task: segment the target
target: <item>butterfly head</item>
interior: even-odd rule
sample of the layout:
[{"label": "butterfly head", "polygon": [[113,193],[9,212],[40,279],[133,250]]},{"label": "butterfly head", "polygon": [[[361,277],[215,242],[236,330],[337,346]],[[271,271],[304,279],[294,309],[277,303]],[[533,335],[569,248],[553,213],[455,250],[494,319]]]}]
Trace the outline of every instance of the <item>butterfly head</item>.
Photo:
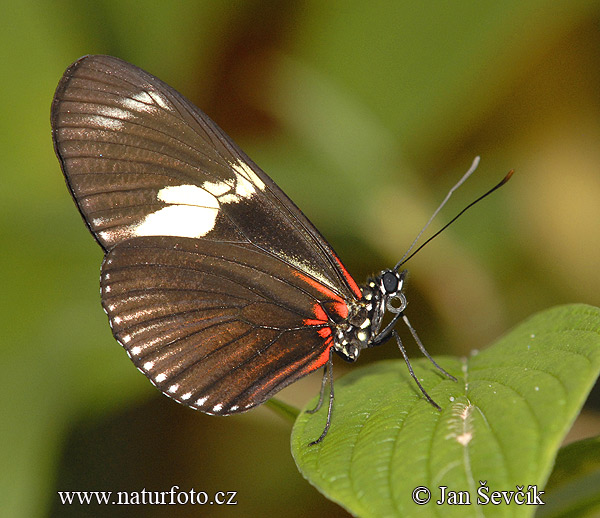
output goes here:
[{"label": "butterfly head", "polygon": [[363,296],[360,300],[354,302],[349,308],[349,317],[335,327],[334,338],[334,349],[341,357],[350,362],[356,361],[362,349],[374,346],[373,339],[379,333],[386,311],[395,314],[401,314],[406,307],[407,303],[403,290],[404,280],[408,271],[383,270],[377,277],[369,279],[366,286],[361,288]]},{"label": "butterfly head", "polygon": [[403,292],[404,281],[407,274],[407,270],[403,270],[399,272],[395,270],[385,270],[379,275],[378,279],[382,302],[385,303],[385,309],[391,313],[399,314],[403,312],[407,305],[406,297]]}]

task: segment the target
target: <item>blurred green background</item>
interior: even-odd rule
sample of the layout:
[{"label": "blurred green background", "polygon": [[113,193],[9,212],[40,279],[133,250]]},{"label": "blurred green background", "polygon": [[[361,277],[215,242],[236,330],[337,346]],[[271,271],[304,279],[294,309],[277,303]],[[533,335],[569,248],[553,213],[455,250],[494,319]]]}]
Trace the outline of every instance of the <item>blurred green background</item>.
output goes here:
[{"label": "blurred green background", "polygon": [[[1,286],[0,515],[13,517],[128,516],[346,516],[343,511],[320,496],[296,471],[289,450],[290,425],[264,407],[234,418],[208,417],[167,400],[136,370],[111,335],[97,292],[101,251],[86,230],[65,187],[51,144],[49,111],[54,89],[66,66],[85,53],[107,53],[126,59],[168,82],[208,113],[290,196],[325,235],[358,281],[396,262],[447,191],[479,154],[483,157],[478,172],[455,196],[438,221],[435,229],[513,168],[518,172],[509,184],[472,211],[409,262],[408,316],[433,354],[461,354],[485,346],[534,311],[570,301],[600,305],[600,4],[586,0],[478,2],[246,1],[152,2],[110,1],[28,1],[2,4],[0,25],[2,186],[0,190]],[[60,506],[56,490],[169,490],[172,485],[204,491],[237,491],[237,507],[168,506]],[[319,373],[288,387],[280,397],[300,407],[318,392]],[[569,439],[599,434],[600,418],[592,397]],[[364,353],[359,363],[400,356],[391,346]],[[335,364],[336,377],[348,368],[341,360]]]}]

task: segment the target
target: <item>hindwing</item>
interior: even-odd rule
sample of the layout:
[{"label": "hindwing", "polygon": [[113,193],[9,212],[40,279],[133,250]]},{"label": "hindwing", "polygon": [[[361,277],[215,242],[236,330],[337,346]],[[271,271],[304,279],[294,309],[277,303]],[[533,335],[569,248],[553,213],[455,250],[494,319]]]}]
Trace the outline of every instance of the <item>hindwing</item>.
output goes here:
[{"label": "hindwing", "polygon": [[326,296],[289,265],[251,245],[186,240],[181,243],[174,237],[146,237],[126,241],[112,248],[103,262],[101,281],[102,304],[109,317],[113,333],[135,364],[161,391],[180,402],[208,413],[227,414],[245,410],[263,402],[285,386],[322,365],[328,360],[332,341],[326,309],[336,299]]}]

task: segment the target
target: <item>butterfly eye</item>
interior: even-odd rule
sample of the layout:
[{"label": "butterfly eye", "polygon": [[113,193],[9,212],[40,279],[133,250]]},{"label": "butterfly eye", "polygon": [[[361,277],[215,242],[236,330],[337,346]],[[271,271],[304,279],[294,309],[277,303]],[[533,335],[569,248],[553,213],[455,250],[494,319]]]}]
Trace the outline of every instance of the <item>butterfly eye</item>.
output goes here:
[{"label": "butterfly eye", "polygon": [[387,271],[383,273],[381,280],[383,288],[386,294],[392,294],[398,291],[399,281],[398,277],[396,273],[392,271]]}]

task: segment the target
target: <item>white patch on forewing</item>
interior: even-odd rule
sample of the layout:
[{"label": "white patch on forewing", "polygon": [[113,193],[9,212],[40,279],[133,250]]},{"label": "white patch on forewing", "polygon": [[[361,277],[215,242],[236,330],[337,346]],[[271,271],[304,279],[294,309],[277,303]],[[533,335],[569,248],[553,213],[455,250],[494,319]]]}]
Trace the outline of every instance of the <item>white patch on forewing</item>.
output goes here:
[{"label": "white patch on forewing", "polygon": [[230,191],[233,187],[233,181],[229,182],[226,181],[222,182],[205,182],[202,184],[202,188],[207,190],[210,193],[216,197],[220,196]]},{"label": "white patch on forewing", "polygon": [[249,165],[242,161],[238,161],[235,163],[231,163],[232,168],[240,175],[244,177],[254,184],[258,189],[263,190],[265,189],[265,184],[258,176],[249,166]]},{"label": "white patch on forewing", "polygon": [[221,202],[226,203],[236,203],[240,201],[240,197],[239,197],[234,194],[227,194],[219,198]]},{"label": "white patch on forewing", "polygon": [[133,231],[136,236],[173,236],[195,238],[203,237],[213,229],[218,215],[219,203],[216,197],[206,190],[195,185],[181,185],[177,186],[167,186],[160,190],[157,195],[158,199],[169,205],[146,216],[143,221],[136,226]]},{"label": "white patch on forewing", "polygon": [[180,185],[176,186],[169,186],[165,187],[158,192],[157,198],[162,201],[169,204],[183,205],[187,205],[205,208],[217,208],[218,210],[219,205],[216,197],[206,190],[195,185]]},{"label": "white patch on forewing", "polygon": [[218,208],[201,207],[186,205],[170,205],[150,214],[135,228],[134,232],[136,236],[173,236],[195,238],[199,238],[204,236],[210,232],[214,227],[218,213]]},{"label": "white patch on forewing", "polygon": [[[235,191],[233,181],[215,182],[206,182],[200,187],[189,184],[165,187],[159,190],[156,198],[168,205],[148,215],[142,221],[126,230],[119,231],[123,238],[130,233],[136,236],[172,236],[198,238],[205,236],[214,228],[221,203],[237,203],[243,198],[249,198],[256,192],[255,185],[247,179],[249,169],[238,166],[233,168],[239,170],[235,182]],[[104,235],[101,231],[99,236],[107,240],[114,237],[110,234]],[[264,189],[264,183],[250,170],[258,182],[260,187]]]},{"label": "white patch on forewing", "polygon": [[[237,203],[244,199],[249,199],[256,193],[256,189],[265,189],[265,184],[249,166],[241,161],[229,164],[236,173],[235,179],[230,179],[220,182],[205,181],[201,187],[190,184],[167,186],[159,190],[156,198],[168,205],[148,215],[136,225],[110,232],[106,231],[99,232],[99,236],[104,240],[118,241],[131,235],[138,236],[171,236],[195,238],[200,238],[205,236],[214,228],[220,206],[229,203]],[[154,92],[147,93],[156,102],[166,102]]]},{"label": "white patch on forewing", "polygon": [[235,194],[241,197],[250,198],[256,191],[255,186],[249,181],[241,176],[237,178]]},{"label": "white patch on forewing", "polygon": [[237,176],[235,186],[235,192],[230,192],[218,198],[221,203],[235,203],[239,202],[243,198],[249,199],[255,194],[256,190],[254,185],[244,177],[240,175],[241,176]]}]

